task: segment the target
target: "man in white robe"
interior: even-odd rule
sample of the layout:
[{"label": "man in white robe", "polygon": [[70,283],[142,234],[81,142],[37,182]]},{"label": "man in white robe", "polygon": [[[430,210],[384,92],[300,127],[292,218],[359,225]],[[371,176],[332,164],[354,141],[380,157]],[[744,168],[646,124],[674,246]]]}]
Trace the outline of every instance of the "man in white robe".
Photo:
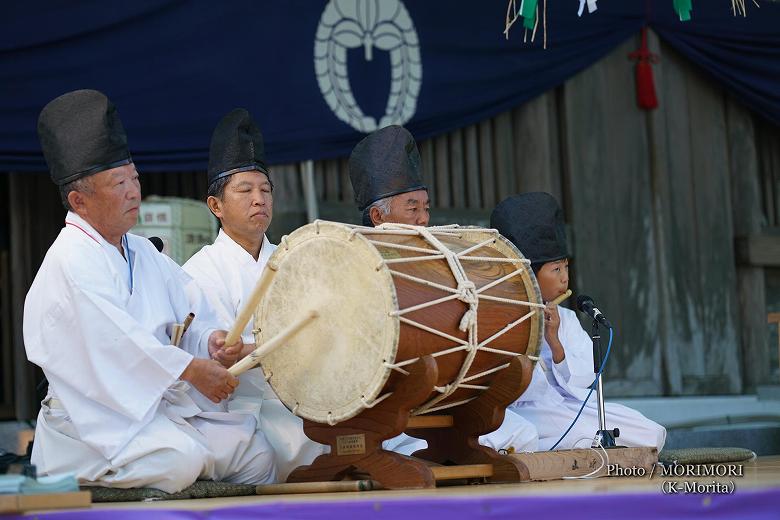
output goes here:
[{"label": "man in white robe", "polygon": [[[424,226],[428,226],[430,216],[429,209],[430,203],[427,188],[422,182],[420,171],[420,156],[414,137],[401,126],[392,125],[375,131],[356,145],[349,159],[349,170],[356,201],[363,216],[363,226],[377,226],[385,222]],[[538,435],[534,425],[522,417],[507,409],[503,423],[497,430],[479,438],[479,443],[497,450],[536,451],[538,444]],[[385,442],[383,448],[407,455],[427,447],[427,442],[402,434]]]},{"label": "man in white robe", "polygon": [[[576,417],[595,379],[592,340],[583,329],[574,311],[549,304],[545,312],[545,333],[540,353],[541,360],[535,368],[531,383],[525,392],[512,406],[512,410],[534,424],[539,431],[539,448],[543,450],[590,446],[599,430],[597,402],[594,391],[587,404],[569,432],[560,440]],[[568,289],[568,256],[562,211],[553,197],[546,193],[527,193],[507,198],[496,207],[491,216],[491,226],[511,241],[531,262],[544,300],[549,303]],[[666,438],[666,429],[633,409],[614,403],[605,403],[606,429],[618,427],[621,433],[615,443],[624,446],[651,446],[661,450]]]},{"label": "man in white robe", "polygon": [[[215,129],[210,146],[208,204],[213,213],[220,219],[221,229],[214,243],[203,248],[182,266],[197,284],[196,296],[202,291],[215,311],[223,327],[231,328],[243,304],[249,298],[269,258],[276,248],[265,235],[273,214],[273,187],[265,161],[262,134],[246,109],[235,109],[225,116]],[[272,446],[279,480],[284,481],[295,467],[309,464],[318,456],[326,451],[327,447],[312,441],[304,434],[302,420],[290,412],[278,398],[266,381],[261,368],[254,368],[239,376],[241,384],[228,402],[230,411],[250,414],[256,418],[259,427]],[[242,333],[245,355],[255,349],[252,319]]]},{"label": "man in white robe", "polygon": [[46,105],[39,119],[38,129],[46,161],[68,211],[64,227],[47,253],[25,300],[24,339],[29,360],[42,368],[49,382],[49,391],[38,417],[32,460],[41,475],[72,472],[82,484],[116,487],[152,487],[168,492],[178,492],[199,478],[258,484],[275,480],[275,471],[270,449],[264,437],[256,434],[253,417],[200,409],[195,400],[218,402],[229,397],[238,382],[224,367],[237,359],[241,345],[224,345],[225,331],[219,328],[206,304],[199,307],[201,314],[183,337],[180,349],[170,344],[171,324],[181,322],[191,309],[183,286],[190,278],[145,239],[126,232],[136,223],[141,196],[137,172],[128,151],[125,133],[114,105],[100,92],[83,90],[65,94]]}]

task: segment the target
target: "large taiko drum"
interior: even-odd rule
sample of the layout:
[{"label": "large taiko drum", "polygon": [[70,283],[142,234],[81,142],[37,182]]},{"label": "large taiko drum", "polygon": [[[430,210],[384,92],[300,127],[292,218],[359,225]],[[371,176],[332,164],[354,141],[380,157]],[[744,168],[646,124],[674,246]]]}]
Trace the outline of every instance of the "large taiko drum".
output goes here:
[{"label": "large taiko drum", "polygon": [[295,414],[316,422],[334,424],[351,418],[389,396],[408,376],[408,366],[424,355],[433,355],[438,367],[438,383],[428,400],[412,412],[418,414],[437,412],[474,400],[514,356],[525,355],[535,363],[543,332],[543,307],[538,286],[527,259],[495,230],[449,226],[429,228],[388,224],[372,229],[317,220],[284,238],[268,262],[273,276],[265,296],[255,311],[255,337],[257,345],[267,342],[311,307],[320,316],[283,346],[262,359],[262,367],[275,393]]}]

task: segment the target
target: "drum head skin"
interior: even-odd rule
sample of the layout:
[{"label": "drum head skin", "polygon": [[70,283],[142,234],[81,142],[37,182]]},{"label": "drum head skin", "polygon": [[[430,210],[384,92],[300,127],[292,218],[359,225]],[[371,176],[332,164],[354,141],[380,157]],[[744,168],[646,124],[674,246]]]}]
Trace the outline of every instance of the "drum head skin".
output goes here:
[{"label": "drum head skin", "polygon": [[344,421],[355,416],[377,397],[391,373],[383,364],[395,360],[399,335],[399,319],[390,315],[398,306],[392,277],[382,263],[382,257],[366,238],[344,225],[326,222],[317,222],[298,229],[283,240],[270,259],[269,264],[278,268],[264,298],[255,313],[256,342],[258,346],[270,339],[310,308],[318,311],[319,317],[287,343],[264,358],[261,365],[279,399],[299,416],[319,423]]},{"label": "drum head skin", "polygon": [[[441,229],[430,244],[417,230],[406,228],[355,228],[339,223],[319,221],[301,228],[284,238],[268,262],[273,275],[268,291],[255,313],[255,339],[258,346],[267,342],[311,309],[320,315],[291,340],[264,358],[261,365],[279,399],[297,415],[315,422],[334,424],[354,417],[406,381],[403,369],[396,372],[391,366],[404,367],[425,354],[435,356],[438,371],[437,389],[433,389],[428,401],[412,412],[416,414],[458,405],[476,397],[496,376],[496,370],[516,355],[537,356],[543,335],[543,313],[527,304],[542,304],[537,282],[520,251],[493,230],[466,228]],[[483,291],[472,330],[461,325],[470,309],[465,296],[456,296],[457,281],[449,264],[433,247],[442,247],[459,256],[459,262],[474,290]],[[471,330],[481,347],[474,357],[467,356]]]}]

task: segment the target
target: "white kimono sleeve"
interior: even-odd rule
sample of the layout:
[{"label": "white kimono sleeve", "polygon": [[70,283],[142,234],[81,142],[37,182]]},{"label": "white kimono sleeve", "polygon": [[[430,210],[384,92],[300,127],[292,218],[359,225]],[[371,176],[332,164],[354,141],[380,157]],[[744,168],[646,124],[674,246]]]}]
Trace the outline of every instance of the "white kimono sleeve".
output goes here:
[{"label": "white kimono sleeve", "polygon": [[[167,388],[176,381],[193,358],[191,354],[162,343],[127,312],[113,285],[105,283],[107,277],[90,271],[89,262],[64,264],[55,262],[43,283],[57,297],[27,298],[25,309],[24,334],[30,360],[66,386],[67,391],[59,394],[66,407],[72,406],[66,394],[83,396],[107,412],[115,412],[133,421],[142,421],[156,407]],[[100,422],[102,414],[81,414],[69,409],[75,426],[81,435],[87,435],[91,427],[90,418]]]}]

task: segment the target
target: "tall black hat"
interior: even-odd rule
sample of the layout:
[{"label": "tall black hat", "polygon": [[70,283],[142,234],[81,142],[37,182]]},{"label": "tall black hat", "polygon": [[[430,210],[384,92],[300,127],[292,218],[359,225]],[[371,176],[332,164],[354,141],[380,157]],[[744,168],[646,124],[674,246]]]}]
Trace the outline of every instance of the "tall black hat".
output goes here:
[{"label": "tall black hat", "polygon": [[553,196],[544,192],[534,192],[512,196],[499,203],[491,214],[490,225],[511,241],[532,264],[540,264],[560,260],[568,257],[565,228],[562,210]]},{"label": "tall black hat", "polygon": [[411,134],[401,126],[394,125],[377,130],[360,141],[353,150],[349,160],[349,173],[355,195],[355,201],[361,211],[378,200],[395,195],[428,188],[423,184],[420,173],[420,155],[415,141]]},{"label": "tall black hat", "polygon": [[49,167],[52,180],[59,186],[96,173],[131,163],[132,159],[128,150],[126,134],[115,106],[103,93],[93,90],[77,90],[63,95],[49,102],[41,112],[38,121],[38,133],[45,159]]},{"label": "tall black hat", "polygon": [[270,178],[268,169],[265,161],[263,135],[247,110],[242,108],[236,108],[223,117],[214,130],[210,145],[209,160],[207,176],[209,185],[217,180],[240,172],[255,170],[263,172]]}]

